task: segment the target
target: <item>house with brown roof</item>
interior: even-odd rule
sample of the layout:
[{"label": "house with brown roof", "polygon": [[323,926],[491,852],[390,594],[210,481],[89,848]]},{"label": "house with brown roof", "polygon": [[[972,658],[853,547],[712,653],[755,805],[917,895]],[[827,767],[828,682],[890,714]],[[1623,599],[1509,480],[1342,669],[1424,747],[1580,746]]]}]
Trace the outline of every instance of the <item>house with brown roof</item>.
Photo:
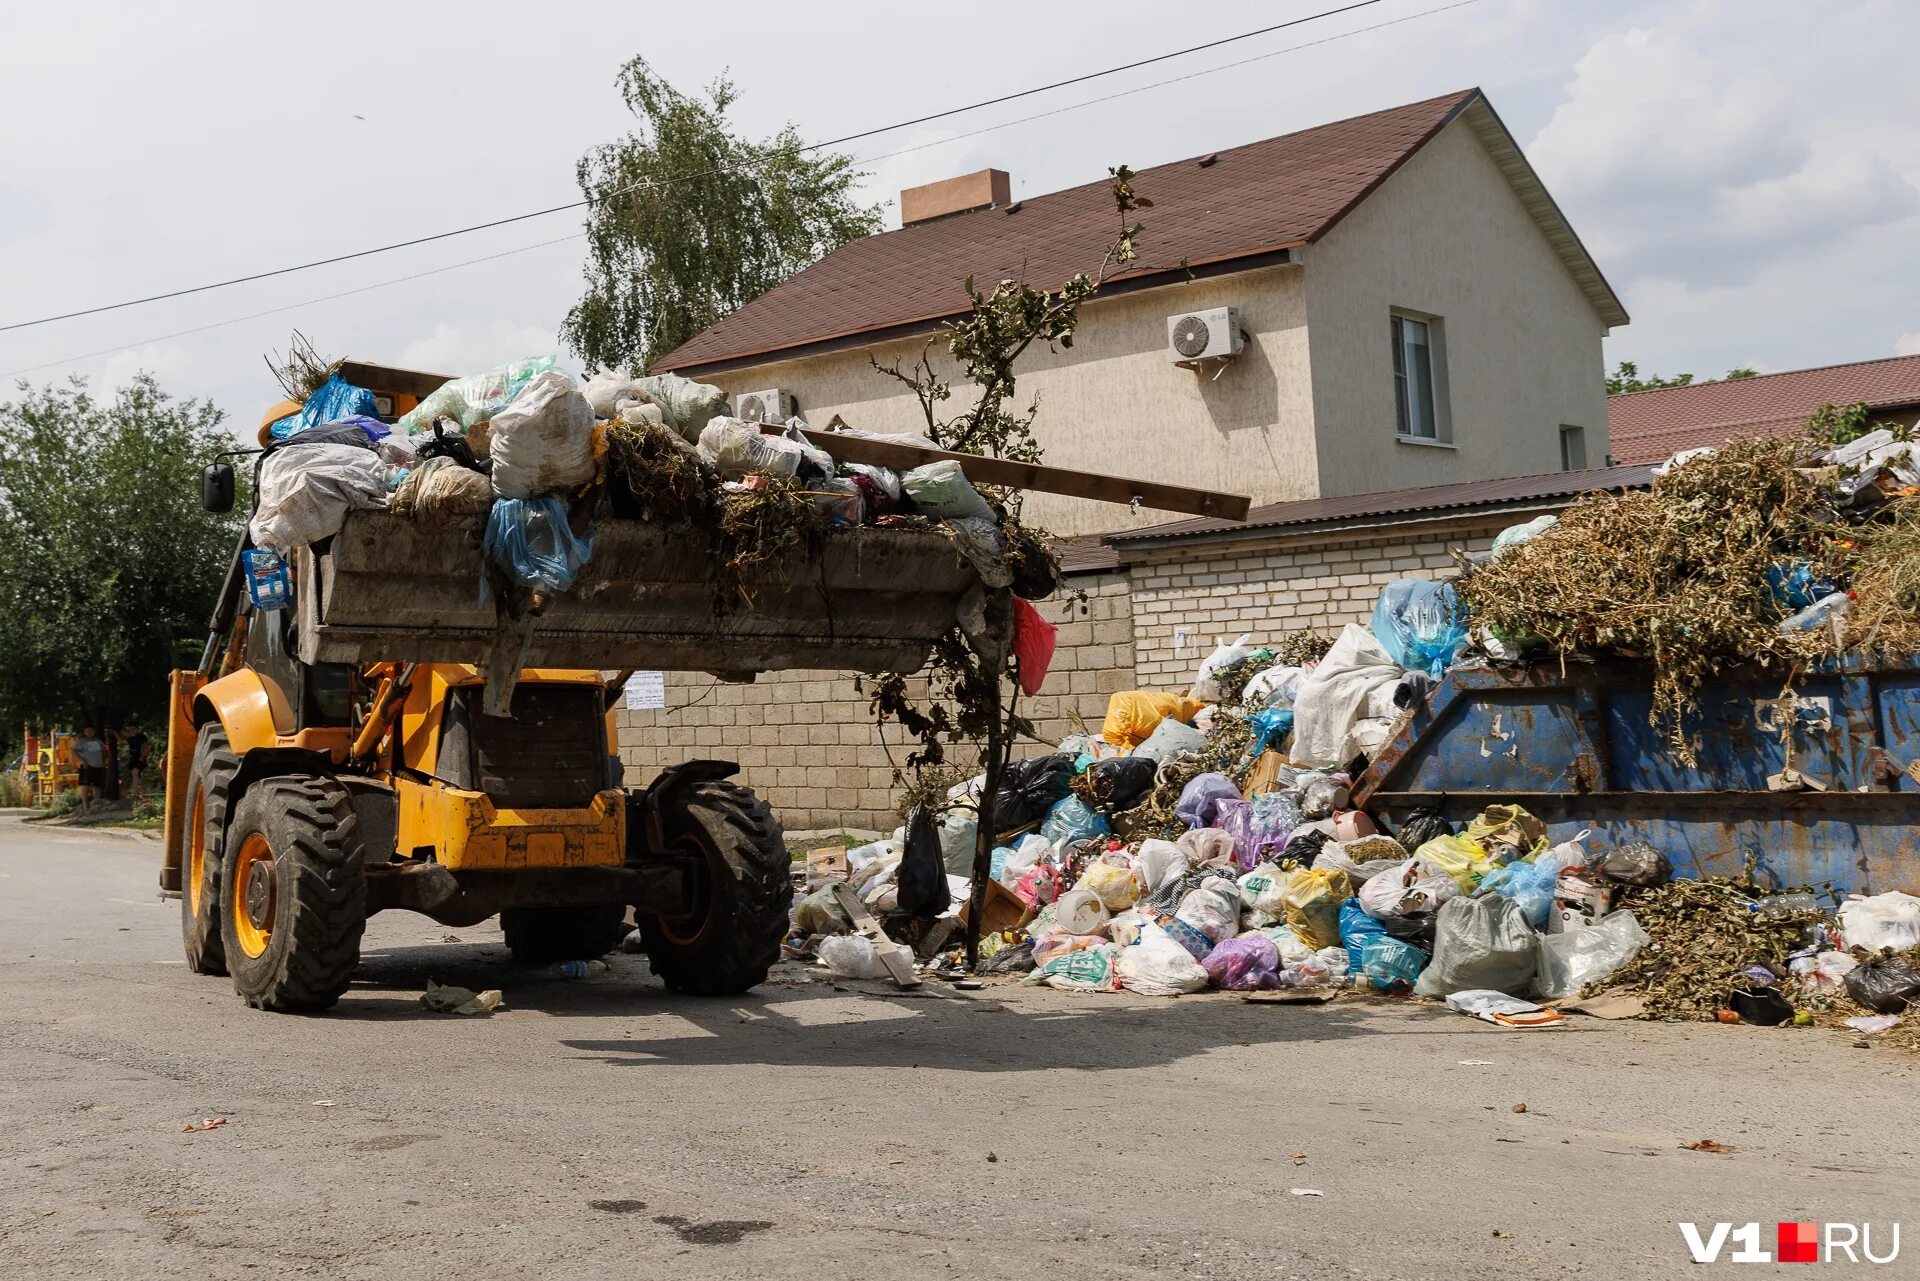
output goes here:
[{"label": "house with brown roof", "polygon": [[[1601,338],[1628,315],[1481,91],[1471,89],[1141,171],[1133,189],[1149,200],[1139,263],[1116,275],[1086,307],[1072,348],[1029,353],[1020,367],[1019,397],[1040,396],[1037,430],[1048,463],[1244,493],[1262,505],[1544,473],[1602,463],[1609,453]],[[900,431],[924,427],[916,400],[871,363],[911,363],[943,323],[965,310],[964,282],[1019,277],[1050,287],[1097,267],[1119,224],[1104,181],[1013,201],[1005,173],[991,170],[902,193],[903,227],[845,245],[671,352],[654,366],[711,381],[768,416],[791,407],[817,426],[836,415],[859,428]],[[1165,522],[1167,515],[1031,494],[1028,517],[1062,535]]]},{"label": "house with brown roof", "polygon": [[1876,419],[1910,427],[1920,424],[1920,355],[1880,359],[1614,395],[1607,404],[1612,453],[1617,460],[1626,464],[1657,463],[1684,449],[1749,438],[1797,435],[1820,406],[1864,403]]}]

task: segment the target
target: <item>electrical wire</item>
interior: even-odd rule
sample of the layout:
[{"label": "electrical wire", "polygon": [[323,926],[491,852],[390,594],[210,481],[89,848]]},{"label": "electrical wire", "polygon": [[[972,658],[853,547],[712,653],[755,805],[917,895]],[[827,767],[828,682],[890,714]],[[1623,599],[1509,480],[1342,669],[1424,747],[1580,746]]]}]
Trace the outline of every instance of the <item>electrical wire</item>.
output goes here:
[{"label": "electrical wire", "polygon": [[[0,326],[3,333],[195,294],[367,257],[581,208],[594,201],[585,199],[367,249],[195,286]],[[1356,0],[1349,4],[1206,43],[911,119],[808,145],[802,151],[814,151],[1004,103],[1256,37],[1378,4],[1383,0]],[[646,183],[608,193],[602,201],[632,192]]]}]

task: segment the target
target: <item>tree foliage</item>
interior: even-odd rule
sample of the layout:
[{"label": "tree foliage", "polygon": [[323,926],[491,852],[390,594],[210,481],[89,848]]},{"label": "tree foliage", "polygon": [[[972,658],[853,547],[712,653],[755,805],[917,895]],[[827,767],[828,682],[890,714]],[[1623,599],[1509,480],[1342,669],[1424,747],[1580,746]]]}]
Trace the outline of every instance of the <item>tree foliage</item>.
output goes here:
[{"label": "tree foliage", "polygon": [[880,230],[879,207],[860,205],[852,195],[858,177],[848,156],[810,152],[791,125],[762,142],[736,136],[725,116],[739,92],[723,75],[698,98],[681,94],[636,56],[618,74],[618,92],[641,126],[623,139],[591,149],[577,164],[577,180],[589,201],[587,290],[563,322],[562,338],[589,366],[641,368],[843,243]]},{"label": "tree foliage", "polygon": [[[1651,374],[1641,377],[1636,362],[1619,361],[1616,371],[1606,376],[1606,391],[1608,395],[1693,385],[1696,376],[1688,372],[1667,377]],[[1757,377],[1757,371],[1752,368],[1743,366],[1730,369],[1721,381],[1731,381]]]},{"label": "tree foliage", "polygon": [[82,379],[36,389],[20,383],[18,401],[0,403],[0,726],[9,734],[24,722],[71,724],[99,713],[156,716],[165,707],[167,674],[177,659],[197,648],[238,532],[239,516],[206,514],[199,506],[199,472],[216,451],[235,444],[211,402],[170,398],[148,374],[140,374],[106,401],[94,399]]}]

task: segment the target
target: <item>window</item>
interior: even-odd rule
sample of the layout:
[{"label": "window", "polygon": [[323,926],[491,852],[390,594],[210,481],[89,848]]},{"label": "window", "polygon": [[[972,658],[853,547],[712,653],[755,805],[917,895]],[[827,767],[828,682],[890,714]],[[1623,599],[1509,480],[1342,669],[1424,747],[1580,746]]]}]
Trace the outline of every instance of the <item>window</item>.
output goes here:
[{"label": "window", "polygon": [[1439,320],[1393,313],[1391,319],[1397,434],[1403,440],[1444,443],[1451,439],[1445,422],[1444,403],[1440,393],[1444,376],[1439,351]]},{"label": "window", "polygon": [[1562,465],[1563,471],[1584,470],[1588,466],[1583,427],[1576,425],[1562,425],[1559,430]]}]

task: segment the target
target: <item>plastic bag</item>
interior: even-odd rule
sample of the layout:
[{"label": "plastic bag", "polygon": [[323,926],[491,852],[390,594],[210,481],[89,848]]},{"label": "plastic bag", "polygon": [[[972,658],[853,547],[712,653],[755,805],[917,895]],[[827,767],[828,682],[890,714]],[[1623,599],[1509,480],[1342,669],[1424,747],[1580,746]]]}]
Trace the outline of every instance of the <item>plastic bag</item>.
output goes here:
[{"label": "plastic bag", "polygon": [[1320,773],[1302,779],[1300,808],[1303,819],[1316,820],[1330,818],[1337,809],[1344,808],[1349,798],[1349,788],[1337,779]]},{"label": "plastic bag", "polygon": [[1400,679],[1403,669],[1366,629],[1349,623],[1326,656],[1302,678],[1294,701],[1295,727],[1289,754],[1297,765],[1334,766],[1345,764],[1352,756],[1354,731],[1361,722],[1373,716],[1372,700],[1377,690],[1391,691]]},{"label": "plastic bag", "polygon": [[1898,891],[1890,891],[1872,896],[1850,895],[1839,907],[1837,914],[1843,938],[1849,947],[1859,947],[1874,952],[1888,949],[1901,953],[1920,945],[1920,898]]},{"label": "plastic bag", "polygon": [[1491,551],[1496,555],[1509,547],[1528,542],[1557,523],[1557,515],[1547,514],[1525,523],[1507,527],[1492,540]]},{"label": "plastic bag", "polygon": [[1544,999],[1560,999],[1574,995],[1584,988],[1601,982],[1630,962],[1651,940],[1629,910],[1609,914],[1591,927],[1550,934],[1540,939],[1537,980],[1538,995]]},{"label": "plastic bag", "polygon": [[1006,851],[1006,857],[1001,867],[995,872],[995,878],[1009,888],[1029,869],[1045,861],[1050,861],[1054,852],[1050,844],[1038,834],[1030,833],[1023,837],[1017,847]]},{"label": "plastic bag", "polygon": [[715,468],[723,479],[736,479],[752,474],[765,475],[781,479],[792,479],[797,475],[806,455],[805,449],[798,443],[779,436],[764,435],[753,425],[733,418],[721,417],[710,421],[699,434],[698,446],[701,456]]},{"label": "plastic bag", "polygon": [[1120,951],[1117,968],[1122,986],[1144,995],[1174,996],[1201,990],[1208,986],[1208,971],[1178,942],[1174,940],[1159,925],[1149,922],[1141,927],[1138,941]]},{"label": "plastic bag", "polygon": [[1829,950],[1791,960],[1789,967],[1791,972],[1799,981],[1801,990],[1808,995],[1835,996],[1845,991],[1845,978],[1859,964],[1849,953]]},{"label": "plastic bag", "polygon": [[[1391,838],[1374,835],[1344,844],[1332,841],[1323,844],[1309,864],[1315,869],[1344,872],[1357,889],[1376,876],[1399,868],[1404,862],[1398,843]],[[1301,837],[1297,834],[1282,859],[1292,858],[1291,850]]]},{"label": "plastic bag", "polygon": [[1253,708],[1280,708],[1291,709],[1300,681],[1305,673],[1305,668],[1281,664],[1266,668],[1250,678],[1242,690],[1241,699],[1243,705]]},{"label": "plastic bag", "polygon": [[1437,678],[1450,666],[1467,639],[1467,610],[1452,585],[1421,579],[1397,579],[1383,587],[1372,614],[1372,633],[1393,659],[1404,669],[1423,671]]},{"label": "plastic bag", "polygon": [[1132,808],[1148,795],[1154,785],[1157,763],[1146,758],[1129,756],[1096,762],[1089,770],[1090,789],[1100,807],[1110,814],[1122,813]]},{"label": "plastic bag", "polygon": [[1416,851],[1416,858],[1451,877],[1460,891],[1469,892],[1476,888],[1483,876],[1494,867],[1488,851],[1474,841],[1464,836],[1444,836],[1427,842]]},{"label": "plastic bag", "polygon": [[1527,857],[1545,850],[1548,844],[1547,827],[1542,821],[1519,805],[1494,805],[1488,807],[1465,827],[1464,835],[1478,843],[1490,853],[1497,855],[1503,846],[1511,852],[1511,857]]},{"label": "plastic bag", "polygon": [[312,445],[273,449],[260,466],[257,504],[248,527],[255,545],[290,558],[294,550],[339,532],[349,511],[385,508],[388,502],[390,469],[369,449],[348,445]]},{"label": "plastic bag", "polygon": [[1350,972],[1363,973],[1376,989],[1391,992],[1402,992],[1412,988],[1431,959],[1425,951],[1412,943],[1389,936],[1383,933],[1366,942],[1355,971],[1350,949]]},{"label": "plastic bag", "polygon": [[488,419],[511,402],[537,374],[557,370],[558,356],[546,355],[523,359],[486,372],[452,380],[443,384],[397,421],[396,428],[404,434],[415,435],[426,433],[436,417],[451,417],[465,431]]},{"label": "plastic bag", "polygon": [[450,457],[436,456],[427,459],[409,472],[390,497],[389,510],[416,520],[442,524],[487,513],[495,498],[490,476],[462,465]]},{"label": "plastic bag", "polygon": [[658,407],[665,425],[690,441],[698,440],[706,425],[727,403],[726,393],[718,387],[697,382],[669,372],[632,379],[632,384],[654,405]]},{"label": "plastic bag", "polygon": [[1148,904],[1161,911],[1170,912],[1178,908],[1179,886],[1189,867],[1187,858],[1177,845],[1164,840],[1146,839],[1134,855],[1134,869],[1144,887],[1144,897]]},{"label": "plastic bag", "polygon": [[1454,835],[1454,829],[1438,806],[1425,806],[1414,809],[1394,835],[1409,856],[1414,855],[1421,846],[1437,837]]},{"label": "plastic bag", "polygon": [[1030,908],[1038,909],[1054,902],[1058,894],[1059,882],[1059,870],[1050,863],[1038,863],[1020,872],[1010,888],[1015,895]]},{"label": "plastic bag", "polygon": [[1263,863],[1242,875],[1237,881],[1241,911],[1242,928],[1257,929],[1282,922],[1286,915],[1286,893],[1289,875],[1271,863]]},{"label": "plastic bag", "polygon": [[1507,866],[1495,868],[1482,879],[1482,887],[1511,899],[1518,904],[1529,923],[1537,930],[1545,930],[1553,906],[1557,884],[1557,873],[1551,868],[1545,868],[1524,862],[1517,862]]},{"label": "plastic bag", "polygon": [[1347,950],[1349,957],[1349,973],[1361,973],[1365,946],[1373,939],[1388,937],[1382,925],[1367,913],[1357,897],[1350,897],[1339,906],[1338,923],[1341,945]]},{"label": "plastic bag", "polygon": [[1142,886],[1133,869],[1104,861],[1092,863],[1082,875],[1077,887],[1091,891],[1110,912],[1121,912],[1131,908],[1141,895]]},{"label": "plastic bag", "polygon": [[[351,418],[366,418],[378,423],[374,392],[347,382],[335,371],[306,398],[300,411],[275,421],[269,427],[269,436],[274,440],[285,440],[324,424]],[[377,439],[386,432],[385,424],[379,424],[383,430],[370,438]]]},{"label": "plastic bag", "polygon": [[912,965],[913,955],[910,949],[898,943],[877,944],[862,935],[852,934],[823,938],[816,948],[816,955],[829,970],[837,976],[856,979],[883,979],[891,976],[880,949],[886,948]]},{"label": "plastic bag", "polygon": [[1180,944],[1197,960],[1204,961],[1210,954],[1214,946],[1214,941],[1198,928],[1175,916],[1162,916],[1158,922],[1171,938]]},{"label": "plastic bag", "polygon": [[1159,763],[1178,755],[1198,752],[1205,748],[1208,738],[1202,731],[1169,716],[1162,720],[1151,735],[1133,750],[1133,756]]},{"label": "plastic bag", "polygon": [[1351,886],[1344,874],[1336,871],[1299,869],[1289,875],[1283,894],[1285,920],[1296,936],[1309,945],[1318,948],[1340,945],[1339,912],[1341,903],[1352,894]]},{"label": "plastic bag", "polygon": [[948,874],[970,877],[976,852],[978,830],[977,815],[971,807],[957,806],[943,811],[937,824],[944,868]]},{"label": "plastic bag", "polygon": [[1030,697],[1039,695],[1056,652],[1057,628],[1027,601],[1016,596],[1012,601],[1014,627],[1013,648],[1021,692]]},{"label": "plastic bag", "polygon": [[1057,754],[1009,761],[1001,775],[995,797],[993,822],[998,833],[1008,833],[1038,823],[1058,804],[1068,797],[1075,772],[1073,759]]},{"label": "plastic bag", "polygon": [[1051,808],[1038,831],[1056,850],[1064,853],[1068,847],[1078,842],[1107,834],[1110,830],[1107,820],[1087,807],[1078,796],[1069,795]]},{"label": "plastic bag", "polygon": [[1228,867],[1234,865],[1235,851],[1232,835],[1219,828],[1197,828],[1181,835],[1176,842],[1177,848],[1186,856],[1190,868],[1209,866]]},{"label": "plastic bag", "polygon": [[493,461],[491,476],[494,491],[505,498],[527,498],[577,487],[592,479],[596,469],[592,443],[594,420],[592,409],[568,376],[553,370],[536,374],[510,403],[498,410],[490,420],[489,451]]},{"label": "plastic bag", "polygon": [[1198,930],[1215,944],[1237,934],[1240,902],[1239,890],[1235,882],[1219,876],[1208,876],[1200,885],[1185,896],[1175,914],[1175,919],[1183,921]]},{"label": "plastic bag", "polygon": [[795,907],[793,923],[796,930],[805,934],[837,935],[851,932],[853,928],[852,920],[835,896],[833,885],[828,885],[798,900]]},{"label": "plastic bag", "polygon": [[1089,947],[1079,947],[1053,956],[1033,970],[1024,981],[1028,983],[1042,983],[1059,989],[1073,991],[1119,991],[1121,984],[1116,961],[1121,950],[1109,942]]},{"label": "plastic bag", "polygon": [[1219,803],[1227,801],[1241,803],[1240,790],[1224,775],[1217,773],[1203,773],[1195,777],[1185,786],[1176,805],[1176,816],[1190,828],[1211,827],[1216,817]]},{"label": "plastic bag", "polygon": [[906,471],[901,476],[901,493],[917,513],[939,519],[960,518],[993,518],[992,508],[968,480],[960,463],[949,458]]},{"label": "plastic bag", "polygon": [[932,812],[923,806],[916,805],[907,818],[905,848],[897,876],[898,891],[896,904],[899,911],[918,917],[932,917],[946,911],[952,904],[939,837]]},{"label": "plastic bag", "polygon": [[565,507],[558,496],[552,494],[532,499],[500,499],[494,504],[485,530],[486,555],[515,581],[528,588],[556,595],[567,592],[592,555],[595,539],[592,533],[578,539],[571,531]]},{"label": "plastic bag", "polygon": [[1262,990],[1281,987],[1279,953],[1273,941],[1265,935],[1257,932],[1226,940],[1209,952],[1202,964],[1208,980],[1221,990]]},{"label": "plastic bag", "polygon": [[1609,851],[1600,861],[1598,871],[1612,881],[1644,887],[1661,885],[1671,879],[1673,868],[1666,856],[1644,842],[1632,842]]},{"label": "plastic bag", "polygon": [[1536,981],[1540,937],[1527,922],[1517,903],[1498,896],[1475,898],[1462,896],[1449,899],[1439,910],[1432,961],[1415,987],[1417,996],[1440,997],[1468,989],[1488,989],[1516,996],[1530,995]]},{"label": "plastic bag", "polygon": [[1254,713],[1247,719],[1254,733],[1248,749],[1250,754],[1257,755],[1282,744],[1293,730],[1295,722],[1295,713],[1292,708],[1268,707]]},{"label": "plastic bag", "polygon": [[1294,967],[1312,958],[1316,951],[1299,940],[1288,927],[1283,925],[1259,930],[1258,933],[1274,943],[1283,969]]},{"label": "plastic bag", "polygon": [[1900,955],[1883,955],[1860,963],[1844,977],[1846,992],[1856,1003],[1882,1014],[1901,1014],[1920,998],[1920,969]]},{"label": "plastic bag", "polygon": [[1219,672],[1253,654],[1252,634],[1244,634],[1231,643],[1221,640],[1214,651],[1201,663],[1190,691],[1190,697],[1200,702],[1215,703],[1223,700],[1225,692],[1219,681]]},{"label": "plastic bag", "polygon": [[1171,716],[1182,721],[1190,721],[1200,705],[1178,695],[1135,690],[1118,692],[1110,696],[1102,729],[1102,737],[1109,743],[1130,749],[1145,741],[1166,717]]},{"label": "plastic bag", "polygon": [[1431,915],[1458,893],[1459,886],[1452,878],[1419,858],[1412,858],[1388,871],[1377,874],[1360,887],[1357,896],[1365,910],[1376,919],[1384,922],[1394,918]]}]

